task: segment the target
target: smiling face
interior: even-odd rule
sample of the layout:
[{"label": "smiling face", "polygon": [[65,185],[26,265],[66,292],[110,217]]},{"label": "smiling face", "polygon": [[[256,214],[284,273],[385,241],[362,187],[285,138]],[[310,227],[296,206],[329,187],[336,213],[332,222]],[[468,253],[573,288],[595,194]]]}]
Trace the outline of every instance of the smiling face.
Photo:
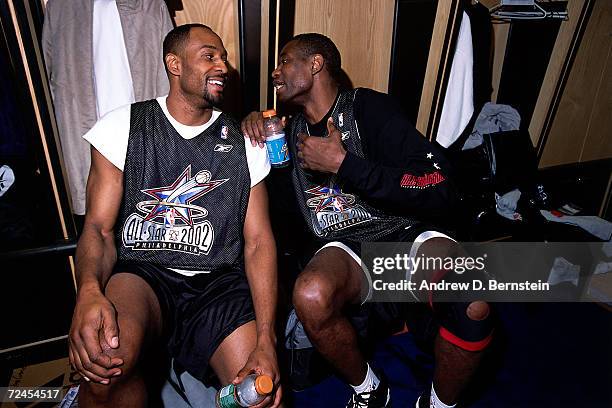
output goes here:
[{"label": "smiling face", "polygon": [[291,41],[285,46],[281,52],[279,60],[279,64],[272,73],[273,83],[279,101],[298,104],[304,100],[307,96],[312,87],[313,82],[312,65],[311,58],[302,56],[295,41]]},{"label": "smiling face", "polygon": [[220,38],[212,31],[201,27],[191,28],[183,53],[180,57],[181,68],[179,83],[182,93],[190,99],[202,101],[200,107],[208,107],[217,106],[223,101],[223,92],[227,77],[227,53]]}]

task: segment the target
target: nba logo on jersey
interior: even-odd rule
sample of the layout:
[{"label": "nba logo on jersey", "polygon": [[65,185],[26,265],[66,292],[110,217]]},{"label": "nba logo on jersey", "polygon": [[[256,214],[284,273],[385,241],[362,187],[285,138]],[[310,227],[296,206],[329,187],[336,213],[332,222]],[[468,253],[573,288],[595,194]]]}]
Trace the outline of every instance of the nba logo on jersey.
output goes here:
[{"label": "nba logo on jersey", "polygon": [[173,228],[175,224],[175,209],[171,209],[166,212],[164,219],[164,226],[167,228]]},{"label": "nba logo on jersey", "polygon": [[221,127],[221,138],[223,139],[227,139],[228,135],[228,129],[225,125]]},{"label": "nba logo on jersey", "polygon": [[338,117],[339,122],[339,126],[342,127],[343,127],[343,113],[340,113]]}]

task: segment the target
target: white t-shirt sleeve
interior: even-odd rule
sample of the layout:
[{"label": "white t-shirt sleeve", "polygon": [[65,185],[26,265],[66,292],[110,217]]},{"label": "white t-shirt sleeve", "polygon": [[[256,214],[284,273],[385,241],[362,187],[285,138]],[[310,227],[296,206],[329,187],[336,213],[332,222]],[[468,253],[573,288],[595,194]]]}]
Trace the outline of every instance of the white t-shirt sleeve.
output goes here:
[{"label": "white t-shirt sleeve", "polygon": [[[131,105],[125,105],[110,112],[101,118],[83,137],[87,141],[94,147],[108,160],[119,169],[123,172],[126,156],[129,137],[130,125]],[[271,168],[266,149],[258,146],[254,147],[250,144],[250,140],[245,137],[245,144],[247,160],[252,187],[259,183],[268,175]]]},{"label": "white t-shirt sleeve", "polygon": [[263,180],[269,173],[271,167],[265,146],[262,148],[258,145],[254,147],[251,144],[250,139],[245,138],[245,144],[248,167],[249,168],[251,183],[251,188],[253,187]]},{"label": "white t-shirt sleeve", "polygon": [[103,116],[83,137],[87,141],[94,147],[108,160],[119,169],[123,172],[126,156],[129,137],[130,123],[131,105],[125,105],[114,110]]}]

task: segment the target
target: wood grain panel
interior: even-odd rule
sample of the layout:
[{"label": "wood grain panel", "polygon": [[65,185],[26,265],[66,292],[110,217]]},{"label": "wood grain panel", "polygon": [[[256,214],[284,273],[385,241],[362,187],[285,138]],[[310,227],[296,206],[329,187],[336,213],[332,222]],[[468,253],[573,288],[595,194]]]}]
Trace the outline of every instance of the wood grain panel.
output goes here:
[{"label": "wood grain panel", "polygon": [[[592,54],[584,56],[589,63],[588,67],[592,71],[595,60],[604,64],[599,80],[595,75],[592,79],[587,76],[586,80],[591,80],[598,83],[595,87],[596,92],[593,96],[593,109],[588,120],[587,131],[582,150],[580,161],[585,161],[612,158],[612,130],[611,126],[612,112],[612,2],[608,1],[596,4],[591,21],[593,22],[593,36],[586,41],[593,42],[594,46],[601,45],[600,49],[591,48]],[[607,48],[607,55],[603,55]],[[585,37],[589,36],[589,31]]]},{"label": "wood grain panel", "polygon": [[563,69],[567,56],[571,52],[572,40],[575,32],[578,27],[580,15],[585,5],[585,0],[569,0],[567,5],[568,17],[568,21],[562,21],[550,59],[549,63],[533,113],[529,128],[529,132],[534,146],[538,146],[539,141],[546,124],[547,116],[551,105],[555,97],[555,93],[560,77],[563,73]]},{"label": "wood grain panel", "polygon": [[594,7],[560,101],[540,163],[541,167],[551,166],[612,157],[612,133],[610,129],[610,112],[612,112],[612,80],[610,62],[612,15],[612,1],[596,1]]},{"label": "wood grain panel", "polygon": [[342,67],[351,79],[354,86],[368,87],[383,92],[388,92],[388,85],[395,0],[296,0],[295,7],[294,33],[317,32],[326,35],[332,39],[337,46],[342,56]]},{"label": "wood grain panel", "polygon": [[[442,57],[439,68],[441,72],[440,81],[436,84],[437,90],[427,132],[423,134],[430,140],[434,140],[436,136],[439,122],[440,121],[448,84],[446,82],[450,76],[450,72],[452,68],[452,62],[456,45],[452,45],[451,36],[458,36],[461,22],[459,15],[463,13],[459,2],[454,3],[447,1],[451,4],[450,15],[440,22],[437,18],[435,24],[441,24],[446,21],[447,29],[447,36],[448,42],[443,44]],[[432,46],[438,47],[438,45],[432,41]]]},{"label": "wood grain panel", "polygon": [[493,41],[492,75],[492,87],[493,89],[491,101],[496,103],[497,98],[505,54],[508,39],[510,24],[508,23],[495,23],[492,25]]},{"label": "wood grain panel", "polygon": [[228,53],[228,60],[232,66],[238,71],[240,70],[238,23],[237,1],[233,0],[182,0],[183,5],[183,9],[176,11],[175,21],[176,25],[180,25],[188,23],[201,23],[210,26],[221,38]]},{"label": "wood grain panel", "polygon": [[445,44],[448,30],[452,30],[455,23],[454,17],[458,3],[448,0],[438,2],[434,27],[427,65],[426,73],[424,81],[416,127],[420,132],[430,139],[432,135],[428,133],[428,126],[431,116],[435,113],[437,102],[439,95],[436,95],[438,80],[440,71],[444,71],[448,54],[448,48]]},{"label": "wood grain panel", "polygon": [[[19,52],[22,60],[30,96],[42,147],[44,155],[44,162],[46,163],[49,174],[49,179],[58,216],[60,223],[63,238],[66,239],[74,235],[74,231],[69,232],[66,220],[66,212],[62,205],[61,194],[51,157],[52,152],[49,148],[47,140],[50,137],[46,134],[43,122],[43,114],[40,109],[41,103],[35,89],[35,82],[33,75],[37,74],[45,78],[43,66],[43,57],[41,51],[38,47],[38,42],[29,6],[26,4],[28,23],[28,27],[23,28],[27,30],[28,28],[36,46],[35,54],[37,61],[29,61],[25,47],[24,38],[21,33],[22,29],[19,24],[18,19],[13,0],[9,0],[8,4],[11,18],[15,31]],[[46,102],[50,107],[49,92],[44,83]],[[56,132],[54,138],[58,142],[58,135]]]}]

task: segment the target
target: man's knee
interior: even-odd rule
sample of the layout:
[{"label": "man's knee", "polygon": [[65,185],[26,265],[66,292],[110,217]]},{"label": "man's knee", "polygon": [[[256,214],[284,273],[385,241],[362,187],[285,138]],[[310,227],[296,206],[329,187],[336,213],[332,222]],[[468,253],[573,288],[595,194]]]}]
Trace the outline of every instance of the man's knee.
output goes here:
[{"label": "man's knee", "polygon": [[[89,401],[94,400],[97,404],[102,404],[106,402],[113,401],[119,385],[124,381],[122,380],[117,380],[118,377],[110,380],[109,384],[90,383],[90,382],[81,384],[79,391],[80,398],[85,398]],[[83,403],[82,399],[79,404]]]},{"label": "man's knee", "polygon": [[468,351],[482,351],[491,343],[494,327],[494,319],[490,307],[486,302],[480,301],[474,301],[469,303],[463,302],[434,303],[433,308],[440,325],[440,329],[439,333],[442,338],[458,347]]},{"label": "man's knee", "polygon": [[320,321],[326,319],[334,313],[334,296],[335,290],[332,283],[325,279],[324,275],[318,272],[308,271],[299,276],[296,282],[293,293],[293,302],[298,316],[303,323],[307,324],[311,321]]},{"label": "man's knee", "polygon": [[137,370],[141,353],[143,338],[142,336],[136,336],[132,337],[126,333],[120,336],[120,346],[115,349],[110,349],[105,352],[112,358],[119,358],[124,361],[121,367],[122,374],[121,377],[130,375]]},{"label": "man's knee", "polygon": [[125,338],[120,338],[120,347],[116,349],[109,349],[103,352],[112,358],[120,358],[124,363],[118,367],[121,371],[120,375],[110,378],[108,384],[102,384],[91,382],[83,383],[84,388],[82,392],[86,393],[96,401],[102,402],[114,400],[114,395],[124,384],[133,380],[135,376],[140,376],[138,366],[140,351],[135,345]]},{"label": "man's knee", "polygon": [[489,306],[486,302],[482,301],[474,301],[469,304],[466,312],[468,317],[473,320],[478,321],[483,320],[487,318],[490,312]]}]

